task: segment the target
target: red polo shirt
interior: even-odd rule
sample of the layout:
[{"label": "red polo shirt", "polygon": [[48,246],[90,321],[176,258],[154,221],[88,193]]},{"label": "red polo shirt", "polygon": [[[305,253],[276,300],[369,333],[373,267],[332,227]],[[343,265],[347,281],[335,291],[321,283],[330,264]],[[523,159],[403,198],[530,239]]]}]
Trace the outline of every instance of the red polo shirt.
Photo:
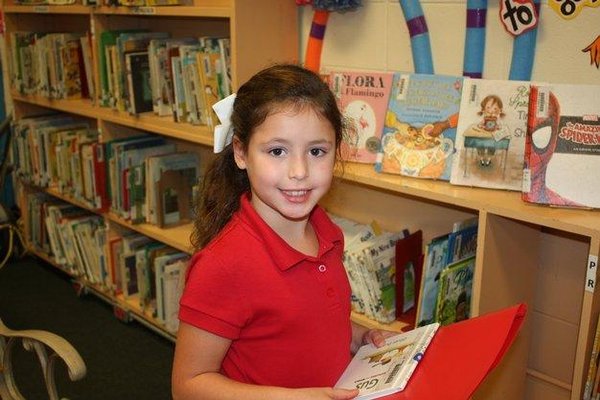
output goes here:
[{"label": "red polo shirt", "polygon": [[193,257],[180,305],[179,317],[181,321],[232,340],[232,344],[222,363],[222,372],[227,376],[240,382],[287,387],[333,386],[350,360],[351,329],[350,318],[350,288],[342,262],[343,238],[341,231],[318,205],[309,217],[319,241],[318,257],[307,256],[292,248],[261,219],[244,194],[239,210],[218,236]]}]

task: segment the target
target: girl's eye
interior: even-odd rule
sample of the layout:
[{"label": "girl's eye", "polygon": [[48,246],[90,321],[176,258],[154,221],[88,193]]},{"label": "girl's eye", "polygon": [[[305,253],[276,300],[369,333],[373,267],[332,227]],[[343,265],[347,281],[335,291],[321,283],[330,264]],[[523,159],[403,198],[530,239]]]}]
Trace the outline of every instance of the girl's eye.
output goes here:
[{"label": "girl's eye", "polygon": [[284,149],[282,148],[275,148],[270,150],[269,149],[269,154],[270,154],[277,157],[282,156],[284,153]]},{"label": "girl's eye", "polygon": [[321,148],[314,148],[310,150],[310,154],[313,156],[317,157],[325,155],[327,153],[326,150],[325,150]]}]

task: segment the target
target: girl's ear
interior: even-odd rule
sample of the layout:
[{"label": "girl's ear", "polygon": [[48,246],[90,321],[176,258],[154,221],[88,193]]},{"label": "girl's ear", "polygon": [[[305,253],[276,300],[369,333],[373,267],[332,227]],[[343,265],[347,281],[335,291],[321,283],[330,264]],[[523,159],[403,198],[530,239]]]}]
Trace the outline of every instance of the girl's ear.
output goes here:
[{"label": "girl's ear", "polygon": [[246,153],[244,147],[242,143],[237,136],[234,135],[233,138],[232,143],[234,155],[234,158],[237,166],[241,169],[246,169]]}]

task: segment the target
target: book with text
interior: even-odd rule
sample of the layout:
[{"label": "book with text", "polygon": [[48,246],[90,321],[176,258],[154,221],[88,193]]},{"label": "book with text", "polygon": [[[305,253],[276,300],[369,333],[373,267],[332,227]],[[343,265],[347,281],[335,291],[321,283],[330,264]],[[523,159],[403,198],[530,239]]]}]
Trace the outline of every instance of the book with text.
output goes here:
[{"label": "book with text", "polygon": [[381,145],[381,139],[387,106],[392,84],[393,73],[385,72],[371,72],[365,71],[339,72],[331,72],[330,85],[346,122],[344,138],[341,144],[341,153],[344,160],[362,163],[374,164]]},{"label": "book with text", "polygon": [[454,146],[463,79],[457,76],[435,75],[395,72],[394,78],[386,115],[380,153],[375,165],[376,171],[428,179],[449,180],[453,156],[455,150]]},{"label": "book with text", "polygon": [[362,346],[357,352],[334,387],[350,389],[359,388],[359,395],[355,398],[361,400],[373,399],[403,390],[421,360],[425,356],[426,350],[437,331],[440,325],[436,322],[419,328],[387,338],[385,344],[379,348],[369,344]]},{"label": "book with text", "polygon": [[465,79],[463,89],[455,143],[456,153],[452,163],[451,184],[521,191],[523,164],[529,97],[529,82],[519,81],[506,81],[482,79]]},{"label": "book with text", "polygon": [[598,101],[599,85],[552,84],[554,85],[531,85],[527,134],[525,148],[525,168],[523,174],[523,200],[528,202],[563,207],[600,208],[600,176],[597,172],[600,168],[600,106]]}]

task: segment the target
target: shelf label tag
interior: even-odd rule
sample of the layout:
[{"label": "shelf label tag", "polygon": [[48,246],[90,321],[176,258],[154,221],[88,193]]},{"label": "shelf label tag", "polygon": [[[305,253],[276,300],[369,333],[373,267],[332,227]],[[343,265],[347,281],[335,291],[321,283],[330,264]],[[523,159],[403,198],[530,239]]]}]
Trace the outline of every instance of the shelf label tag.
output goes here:
[{"label": "shelf label tag", "polygon": [[155,15],[156,13],[156,9],[155,7],[151,7],[141,6],[142,7],[137,7],[133,8],[132,12],[135,14],[146,15]]},{"label": "shelf label tag", "polygon": [[586,277],[585,290],[593,293],[595,285],[598,263],[598,256],[589,254],[588,259],[588,264],[587,268]]},{"label": "shelf label tag", "polygon": [[49,13],[50,10],[49,6],[45,5],[38,5],[33,8],[34,12],[39,13]]}]

